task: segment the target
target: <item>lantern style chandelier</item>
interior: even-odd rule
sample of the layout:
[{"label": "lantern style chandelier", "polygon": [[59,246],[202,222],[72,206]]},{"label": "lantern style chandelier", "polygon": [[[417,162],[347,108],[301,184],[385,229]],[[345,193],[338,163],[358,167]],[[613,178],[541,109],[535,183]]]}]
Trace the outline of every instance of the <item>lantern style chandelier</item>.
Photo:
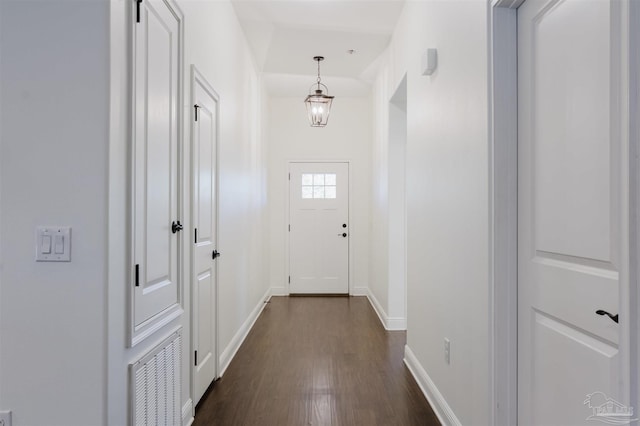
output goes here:
[{"label": "lantern style chandelier", "polygon": [[[329,92],[327,86],[321,83],[320,70],[320,61],[324,60],[324,57],[320,56],[316,56],[312,59],[318,63],[318,69],[317,82],[311,86],[309,94],[304,101],[306,105],[310,124],[313,127],[323,127],[327,125],[329,115],[332,102],[334,96],[329,96]],[[326,94],[322,90],[321,86],[325,88]],[[315,87],[314,94],[310,91]]]}]

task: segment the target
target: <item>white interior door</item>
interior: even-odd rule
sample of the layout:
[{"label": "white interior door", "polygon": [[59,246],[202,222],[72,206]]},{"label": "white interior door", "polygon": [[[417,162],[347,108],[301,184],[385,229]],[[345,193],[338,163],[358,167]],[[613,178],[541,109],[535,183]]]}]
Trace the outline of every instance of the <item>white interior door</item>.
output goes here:
[{"label": "white interior door", "polygon": [[617,109],[620,73],[616,50],[616,15],[620,2],[605,0],[527,0],[518,10],[518,81],[519,171],[518,316],[518,416],[520,425],[586,425],[597,410],[602,409],[605,416],[618,411],[608,419],[618,418],[628,400],[629,376],[620,351],[621,325],[606,316],[596,315],[599,309],[617,315],[620,307],[621,273],[625,251],[622,233],[622,195],[629,189],[620,168],[622,158]]},{"label": "white interior door", "polygon": [[290,251],[290,293],[299,294],[348,294],[349,290],[348,276],[349,266],[349,238],[350,232],[348,219],[349,177],[348,163],[289,163],[290,213],[289,245]]},{"label": "white interior door", "polygon": [[179,19],[164,1],[147,0],[139,4],[139,22],[134,22],[134,86],[133,193],[134,279],[135,283],[133,316],[136,329],[160,316],[179,302],[178,269],[178,235],[172,231],[172,222],[178,222],[178,145],[179,59],[178,55]]},{"label": "white interior door", "polygon": [[216,328],[217,290],[217,227],[217,145],[218,123],[218,96],[195,68],[192,68],[192,96],[193,100],[192,133],[192,193],[193,199],[192,210],[194,231],[192,288],[194,364],[194,404],[198,403],[204,393],[216,377],[218,366]]}]

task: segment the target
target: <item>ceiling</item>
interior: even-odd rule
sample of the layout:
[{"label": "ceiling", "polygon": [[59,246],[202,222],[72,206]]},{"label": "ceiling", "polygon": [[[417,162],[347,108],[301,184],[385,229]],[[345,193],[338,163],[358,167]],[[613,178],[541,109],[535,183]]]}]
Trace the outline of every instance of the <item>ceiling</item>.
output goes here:
[{"label": "ceiling", "polygon": [[318,65],[311,59],[315,56],[324,56],[325,60],[321,64],[322,81],[329,86],[331,95],[356,96],[368,94],[370,81],[365,78],[366,73],[386,48],[398,18],[404,5],[404,0],[282,0],[233,0],[232,3],[260,69],[265,75],[265,80],[269,92],[283,96],[298,96],[305,93],[315,81]]}]

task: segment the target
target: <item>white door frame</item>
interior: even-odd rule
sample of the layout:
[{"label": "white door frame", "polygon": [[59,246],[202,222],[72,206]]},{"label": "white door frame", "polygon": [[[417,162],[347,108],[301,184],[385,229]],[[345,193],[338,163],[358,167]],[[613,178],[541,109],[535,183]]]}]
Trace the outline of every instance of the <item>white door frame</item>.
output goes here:
[{"label": "white door frame", "polygon": [[[518,213],[517,184],[518,169],[517,146],[517,9],[525,0],[488,0],[490,22],[489,29],[489,129],[490,151],[489,156],[490,240],[489,245],[490,301],[490,424],[501,425],[517,425],[517,336],[517,230]],[[620,345],[623,356],[630,357],[631,371],[631,403],[637,412],[640,408],[640,393],[638,389],[640,378],[639,360],[640,354],[640,316],[638,310],[640,299],[638,280],[640,273],[639,249],[640,233],[640,158],[640,86],[640,1],[622,0],[623,13],[628,17],[621,45],[629,54],[628,63],[624,64],[628,74],[628,91],[628,98],[621,99],[621,105],[628,106],[629,126],[622,134],[622,149],[628,149],[628,154],[622,154],[629,162],[621,167],[629,167],[629,204],[622,217],[629,217],[629,270],[626,277],[630,286],[621,286],[620,316],[629,318],[629,328],[623,334]],[[626,279],[623,272],[620,279]]]},{"label": "white door frame", "polygon": [[[348,201],[348,213],[349,229],[353,230],[352,209],[352,171],[351,160],[338,160],[334,159],[320,160],[316,159],[310,160],[304,160],[288,159],[286,162],[285,179],[286,191],[286,205],[284,230],[285,238],[285,269],[284,286],[286,295],[291,294],[290,289],[290,283],[288,278],[290,277],[290,245],[289,224],[291,223],[290,212],[291,205],[290,182],[290,165],[293,163],[347,163],[348,165],[349,194]],[[353,240],[350,238],[348,256],[349,254],[348,265],[348,294],[352,297],[355,286],[353,282]],[[350,232],[349,234],[351,238],[354,233]]]},{"label": "white door frame", "polygon": [[629,204],[630,226],[630,248],[629,252],[630,260],[629,287],[631,306],[635,308],[629,312],[630,322],[631,376],[632,380],[631,393],[631,400],[635,407],[636,414],[640,411],[640,286],[639,278],[640,274],[640,144],[640,2],[632,1],[629,5],[629,32],[628,49],[630,53],[629,62],[629,142],[629,169],[630,191]]},{"label": "white door frame", "polygon": [[512,2],[496,0],[490,1],[489,86],[489,124],[490,150],[489,161],[490,238],[489,242],[490,306],[491,324],[489,328],[490,372],[490,424],[501,425],[517,425],[517,317],[517,262],[518,206],[517,191],[518,161],[517,150],[517,8],[523,0]]},{"label": "white door frame", "polygon": [[[190,102],[189,106],[190,132],[190,173],[189,180],[191,197],[189,206],[190,216],[188,229],[192,229],[194,211],[193,206],[195,194],[193,190],[194,186],[194,178],[193,174],[194,166],[193,162],[195,138],[195,101],[195,91],[196,81],[200,81],[212,95],[217,102],[216,115],[216,147],[215,182],[216,182],[214,206],[216,214],[216,222],[215,249],[219,249],[219,228],[220,224],[219,215],[219,163],[220,118],[219,96],[196,66],[192,63],[190,78]],[[190,244],[190,271],[189,275],[190,295],[190,337],[189,370],[190,384],[189,388],[191,401],[195,401],[195,380],[196,370],[194,354],[195,350],[195,324],[197,320],[195,313],[194,284],[196,280],[195,261],[195,247],[193,243],[194,235],[188,231]],[[215,336],[215,372],[214,381],[220,377],[219,318],[219,269],[216,265],[215,272],[215,326],[214,330]],[[195,405],[192,408],[195,415]]]}]

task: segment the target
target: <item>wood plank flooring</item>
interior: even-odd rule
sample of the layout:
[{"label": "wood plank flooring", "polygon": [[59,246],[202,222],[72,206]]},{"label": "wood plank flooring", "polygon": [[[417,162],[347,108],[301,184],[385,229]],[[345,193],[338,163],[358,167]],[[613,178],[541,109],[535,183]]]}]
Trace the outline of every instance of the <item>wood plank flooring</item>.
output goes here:
[{"label": "wood plank flooring", "polygon": [[366,297],[273,297],[263,312],[224,375],[203,398],[196,409],[194,426],[211,425],[254,425],[269,426],[338,425],[388,426],[395,425],[436,425],[440,424],[413,378],[403,363],[405,332],[389,332],[384,330]]}]

